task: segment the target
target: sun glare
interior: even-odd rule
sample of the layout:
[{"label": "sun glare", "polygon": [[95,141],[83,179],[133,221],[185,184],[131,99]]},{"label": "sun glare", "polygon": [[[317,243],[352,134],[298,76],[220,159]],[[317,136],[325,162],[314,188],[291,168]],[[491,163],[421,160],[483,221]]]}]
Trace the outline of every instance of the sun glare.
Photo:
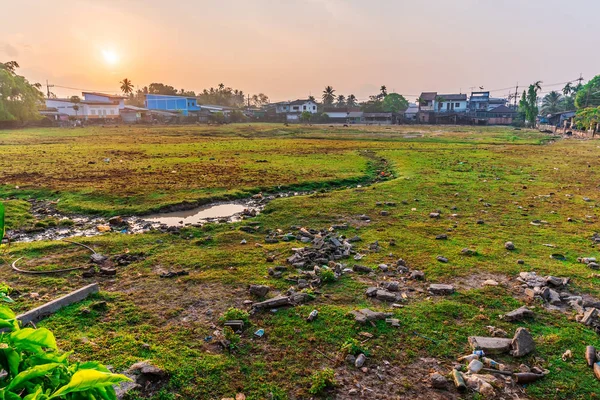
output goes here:
[{"label": "sun glare", "polygon": [[119,59],[118,55],[113,51],[111,50],[102,50],[102,55],[106,63],[110,65],[114,65],[118,63]]}]

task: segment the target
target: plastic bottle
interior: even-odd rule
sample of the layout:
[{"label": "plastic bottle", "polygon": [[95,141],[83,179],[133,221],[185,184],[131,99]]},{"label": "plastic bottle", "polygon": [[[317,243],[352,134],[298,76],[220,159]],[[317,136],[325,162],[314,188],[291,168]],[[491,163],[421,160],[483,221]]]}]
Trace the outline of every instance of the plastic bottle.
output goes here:
[{"label": "plastic bottle", "polygon": [[464,378],[461,372],[453,368],[452,373],[454,383],[458,391],[462,392],[466,391],[467,387],[465,383]]},{"label": "plastic bottle", "polygon": [[483,363],[485,365],[489,367],[500,371],[504,371],[505,369],[505,365],[497,362],[492,359],[486,357],[482,357],[481,360]]},{"label": "plastic bottle", "polygon": [[587,363],[589,367],[593,367],[596,362],[597,358],[597,355],[596,350],[594,346],[587,346],[586,349],[585,356]]},{"label": "plastic bottle", "polygon": [[316,319],[317,315],[318,315],[318,311],[316,310],[312,310],[307,319],[308,322],[311,322]]},{"label": "plastic bottle", "polygon": [[458,357],[458,361],[470,362],[473,360],[479,359],[480,357],[479,355],[475,354],[468,354],[470,355],[463,356],[459,358]]}]

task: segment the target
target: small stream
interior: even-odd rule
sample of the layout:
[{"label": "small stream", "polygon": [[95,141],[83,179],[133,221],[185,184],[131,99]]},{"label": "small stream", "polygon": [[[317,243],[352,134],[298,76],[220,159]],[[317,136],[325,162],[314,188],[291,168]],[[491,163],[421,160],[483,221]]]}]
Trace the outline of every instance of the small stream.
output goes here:
[{"label": "small stream", "polygon": [[216,202],[184,210],[169,211],[141,216],[129,216],[108,218],[83,216],[85,215],[70,216],[60,213],[51,202],[32,200],[32,213],[36,219],[43,220],[47,218],[52,218],[59,221],[58,226],[8,230],[7,234],[11,242],[31,242],[45,240],[58,240],[75,237],[88,237],[110,232],[118,232],[124,234],[134,234],[147,232],[153,230],[164,232],[172,232],[187,226],[199,227],[208,223],[230,223],[253,217],[260,213],[268,202],[276,198],[304,195],[315,193],[311,192],[284,192],[266,196],[256,195],[246,199],[226,202]]}]

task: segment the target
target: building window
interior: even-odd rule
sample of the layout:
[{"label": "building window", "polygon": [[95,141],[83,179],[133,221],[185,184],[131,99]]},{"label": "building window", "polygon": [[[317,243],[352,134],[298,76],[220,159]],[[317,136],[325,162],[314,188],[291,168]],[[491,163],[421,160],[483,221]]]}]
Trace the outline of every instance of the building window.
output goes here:
[{"label": "building window", "polygon": [[313,110],[316,110],[316,106],[313,106]]},{"label": "building window", "polygon": [[460,103],[455,103],[455,107],[458,108],[460,107]]},{"label": "building window", "polygon": [[96,114],[96,110],[92,109],[91,111],[91,115],[95,115]]},{"label": "building window", "polygon": [[306,106],[303,106],[303,110],[306,110]]},{"label": "building window", "polygon": [[114,115],[114,110],[111,109],[110,112],[111,115]]}]

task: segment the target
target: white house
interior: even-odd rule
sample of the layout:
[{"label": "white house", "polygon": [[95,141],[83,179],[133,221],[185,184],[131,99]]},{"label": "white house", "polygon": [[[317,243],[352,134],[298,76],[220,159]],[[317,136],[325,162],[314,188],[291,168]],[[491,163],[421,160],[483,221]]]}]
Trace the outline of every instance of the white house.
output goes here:
[{"label": "white house", "polygon": [[467,94],[438,94],[435,100],[435,112],[467,112]]},{"label": "white house", "polygon": [[98,119],[102,118],[109,119],[118,119],[120,116],[120,110],[125,107],[124,102],[125,97],[121,96],[116,96],[90,92],[83,92],[83,99],[78,103],[74,103],[68,98],[64,99],[54,98],[45,99],[47,109],[55,109],[60,113],[66,114],[73,117],[84,119]]},{"label": "white house", "polygon": [[275,103],[275,109],[277,114],[286,113],[301,113],[307,111],[314,114],[317,113],[317,104],[311,100],[303,100],[299,99],[294,101],[287,102],[283,102]]}]

